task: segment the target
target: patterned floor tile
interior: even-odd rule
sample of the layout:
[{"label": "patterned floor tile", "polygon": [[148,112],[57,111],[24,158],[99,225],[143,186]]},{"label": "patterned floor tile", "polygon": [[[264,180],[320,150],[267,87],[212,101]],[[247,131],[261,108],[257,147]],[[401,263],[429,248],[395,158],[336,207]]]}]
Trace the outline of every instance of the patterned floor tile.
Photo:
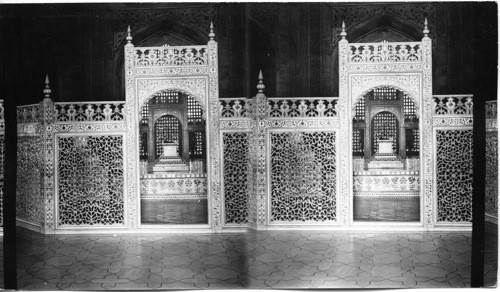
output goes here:
[{"label": "patterned floor tile", "polygon": [[[233,234],[171,234],[163,236],[153,235],[88,236],[74,235],[48,236],[19,231],[18,283],[20,289],[53,290],[67,289],[72,290],[177,289],[199,289],[284,288],[288,289],[313,288],[399,288],[470,287],[470,233],[373,233],[306,231],[261,231]],[[490,283],[496,283],[496,262],[491,262],[485,272],[489,277]]]}]

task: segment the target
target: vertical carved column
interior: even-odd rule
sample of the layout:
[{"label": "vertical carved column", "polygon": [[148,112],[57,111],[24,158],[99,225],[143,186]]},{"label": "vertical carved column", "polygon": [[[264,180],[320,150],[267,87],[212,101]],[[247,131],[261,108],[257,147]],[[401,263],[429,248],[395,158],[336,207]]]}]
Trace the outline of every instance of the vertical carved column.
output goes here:
[{"label": "vertical carved column", "polygon": [[[339,172],[337,198],[338,203],[337,208],[338,220],[341,226],[345,226],[349,225],[349,216],[350,198],[352,195],[352,189],[350,181],[352,181],[352,163],[348,162],[352,160],[351,144],[352,146],[352,118],[349,113],[351,113],[349,98],[349,89],[347,68],[348,56],[348,42],[346,37],[345,25],[343,21],[341,36],[342,38],[339,42],[339,99],[337,105],[337,110],[340,119],[339,142],[338,165]],[[350,146],[341,146],[343,145],[348,145]]]},{"label": "vertical carved column", "polygon": [[126,38],[127,42],[124,49],[125,59],[125,82],[127,127],[126,131],[127,131],[125,143],[126,151],[126,158],[127,180],[125,201],[127,201],[127,205],[124,216],[129,229],[136,229],[138,226],[138,218],[140,210],[138,211],[136,207],[138,198],[137,193],[137,188],[140,184],[140,180],[138,174],[139,167],[138,146],[139,140],[136,133],[136,129],[138,126],[138,109],[136,112],[136,107],[140,107],[135,98],[134,75],[133,76],[134,57],[135,51],[130,32],[130,27],[128,27],[127,36]]},{"label": "vertical carved column", "polygon": [[208,48],[209,66],[209,70],[208,101],[207,108],[209,108],[209,113],[207,113],[209,122],[208,139],[209,150],[208,152],[209,156],[207,169],[210,168],[211,172],[209,178],[210,185],[209,188],[209,193],[211,205],[211,213],[212,229],[218,231],[222,230],[221,206],[222,202],[221,195],[221,179],[222,175],[220,167],[221,158],[220,155],[221,148],[220,143],[219,112],[218,61],[218,55],[217,53],[218,47],[213,30],[213,23],[211,23],[209,36],[210,40],[207,44]]},{"label": "vertical carved column", "polygon": [[257,208],[256,212],[257,218],[256,225],[257,229],[265,229],[267,213],[267,194],[266,157],[267,150],[266,149],[266,125],[265,120],[267,117],[267,100],[264,92],[265,86],[263,82],[262,70],[259,73],[259,82],[257,86],[258,91],[254,101],[254,118],[255,122],[254,133],[253,150],[256,154],[253,163],[255,177],[254,178],[254,183],[255,199]]},{"label": "vertical carved column", "polygon": [[49,79],[47,74],[45,82],[46,84],[43,92],[45,96],[40,105],[42,114],[41,128],[42,154],[41,160],[40,162],[42,166],[42,193],[44,197],[43,201],[45,206],[41,209],[45,211],[44,220],[44,232],[49,233],[54,230],[55,226],[54,209],[54,198],[55,194],[54,189],[54,149],[53,140],[54,104],[50,97],[51,91],[49,84]]},{"label": "vertical carved column", "polygon": [[429,31],[427,25],[427,20],[426,18],[423,31],[424,35],[422,42],[423,83],[422,110],[421,144],[421,151],[422,155],[421,164],[423,179],[421,187],[424,203],[424,216],[423,220],[425,228],[432,228],[434,224],[434,207],[435,194],[433,194],[433,167],[434,163],[432,153],[435,153],[432,140],[432,111],[434,101],[432,95],[432,42],[428,35]]}]

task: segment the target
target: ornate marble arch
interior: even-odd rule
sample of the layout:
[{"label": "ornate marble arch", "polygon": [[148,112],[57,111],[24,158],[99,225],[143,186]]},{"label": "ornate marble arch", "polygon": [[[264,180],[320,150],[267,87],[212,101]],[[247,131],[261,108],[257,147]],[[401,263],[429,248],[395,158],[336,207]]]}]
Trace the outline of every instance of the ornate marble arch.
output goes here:
[{"label": "ornate marble arch", "polygon": [[[134,48],[130,34],[126,37],[128,42],[125,48],[126,121],[127,125],[125,138],[126,180],[125,190],[127,203],[126,225],[129,230],[141,228],[140,219],[140,188],[139,143],[139,122],[141,108],[145,101],[152,97],[158,92],[164,90],[177,90],[190,95],[203,107],[207,122],[207,149],[209,153],[207,161],[207,174],[209,182],[208,189],[208,206],[209,226],[214,229],[221,228],[221,192],[220,183],[221,179],[220,166],[219,112],[218,91],[218,77],[217,44],[214,39],[215,35],[212,30],[209,35],[210,39],[207,45],[203,46],[207,51],[208,61],[201,65],[194,65],[154,64],[146,66],[137,66],[135,61],[139,56],[138,52],[142,48]],[[150,48],[163,51],[166,47]]]},{"label": "ornate marble arch", "polygon": [[357,101],[362,97],[375,88],[383,86],[399,90],[405,92],[412,99],[418,109],[420,106],[420,92],[421,78],[420,74],[402,75],[398,74],[384,75],[376,74],[378,75],[366,75],[352,75],[350,84],[351,88],[351,94],[352,98],[351,103],[351,107],[354,107]]},{"label": "ornate marble arch", "polygon": [[[433,108],[432,85],[432,47],[431,40],[428,36],[427,24],[425,23],[424,36],[421,42],[415,44],[421,48],[421,57],[411,60],[403,60],[403,58],[371,59],[363,63],[353,63],[351,57],[356,47],[363,46],[373,51],[374,55],[381,48],[380,43],[366,44],[351,44],[347,41],[345,29],[342,30],[339,45],[339,94],[338,109],[340,121],[339,144],[344,145],[352,145],[352,110],[356,103],[363,95],[377,87],[388,86],[402,91],[408,94],[418,108],[419,115],[420,143],[420,165],[421,223],[424,229],[433,228],[434,224],[433,215],[435,208],[433,201],[433,154],[432,112]],[[339,167],[343,170],[339,176],[339,217],[341,226],[347,226],[353,224],[352,213],[353,178],[352,171],[352,153],[349,147],[341,147],[339,153]],[[401,52],[392,51],[395,57]]]},{"label": "ornate marble arch", "polygon": [[156,79],[152,78],[142,79],[137,80],[138,100],[138,105],[142,107],[143,104],[157,93],[164,90],[171,89],[179,91],[183,93],[191,95],[205,110],[206,108],[206,100],[205,102],[207,83],[207,78],[173,77],[175,78],[169,77],[167,78],[161,77]]}]

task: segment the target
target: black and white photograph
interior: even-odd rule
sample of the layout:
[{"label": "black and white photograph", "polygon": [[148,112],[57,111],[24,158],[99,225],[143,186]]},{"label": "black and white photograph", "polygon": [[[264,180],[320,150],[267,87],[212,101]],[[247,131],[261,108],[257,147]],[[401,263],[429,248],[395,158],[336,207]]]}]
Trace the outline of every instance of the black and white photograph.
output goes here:
[{"label": "black and white photograph", "polygon": [[496,288],[498,271],[498,21],[498,3],[493,1],[464,2],[170,2],[72,2],[0,1],[0,250],[0,289],[48,291],[141,290],[318,290],[438,288]]}]

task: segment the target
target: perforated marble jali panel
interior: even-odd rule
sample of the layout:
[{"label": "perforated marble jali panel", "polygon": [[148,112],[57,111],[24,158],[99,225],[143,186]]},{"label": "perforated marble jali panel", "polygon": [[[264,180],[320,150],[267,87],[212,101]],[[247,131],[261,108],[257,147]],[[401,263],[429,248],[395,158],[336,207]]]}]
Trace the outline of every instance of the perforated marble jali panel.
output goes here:
[{"label": "perforated marble jali panel", "polygon": [[42,225],[44,212],[43,207],[42,180],[41,174],[42,172],[40,159],[42,158],[42,145],[40,137],[18,137],[17,156],[17,171],[16,194],[16,217],[38,225]]},{"label": "perforated marble jali panel", "polygon": [[248,199],[249,173],[249,133],[223,133],[224,165],[223,173],[224,183],[224,196],[225,218],[225,223],[228,224],[236,223],[236,224],[248,222],[249,203]]},{"label": "perforated marble jali panel", "polygon": [[472,164],[472,130],[436,130],[436,179],[437,201],[437,222],[472,222],[472,177],[473,173]]},{"label": "perforated marble jali panel", "polygon": [[485,210],[486,214],[498,217],[498,150],[498,131],[493,131],[491,132],[486,132],[486,174],[485,197]]},{"label": "perforated marble jali panel", "polygon": [[299,222],[312,221],[316,222],[336,220],[336,152],[335,145],[336,141],[334,132],[276,132],[270,134],[271,146],[270,162],[271,192],[271,221]]},{"label": "perforated marble jali panel", "polygon": [[85,136],[57,137],[58,155],[58,187],[59,207],[58,221],[59,225],[108,225],[124,223],[124,206],[123,149],[123,137],[118,135],[111,135],[107,136]]}]

